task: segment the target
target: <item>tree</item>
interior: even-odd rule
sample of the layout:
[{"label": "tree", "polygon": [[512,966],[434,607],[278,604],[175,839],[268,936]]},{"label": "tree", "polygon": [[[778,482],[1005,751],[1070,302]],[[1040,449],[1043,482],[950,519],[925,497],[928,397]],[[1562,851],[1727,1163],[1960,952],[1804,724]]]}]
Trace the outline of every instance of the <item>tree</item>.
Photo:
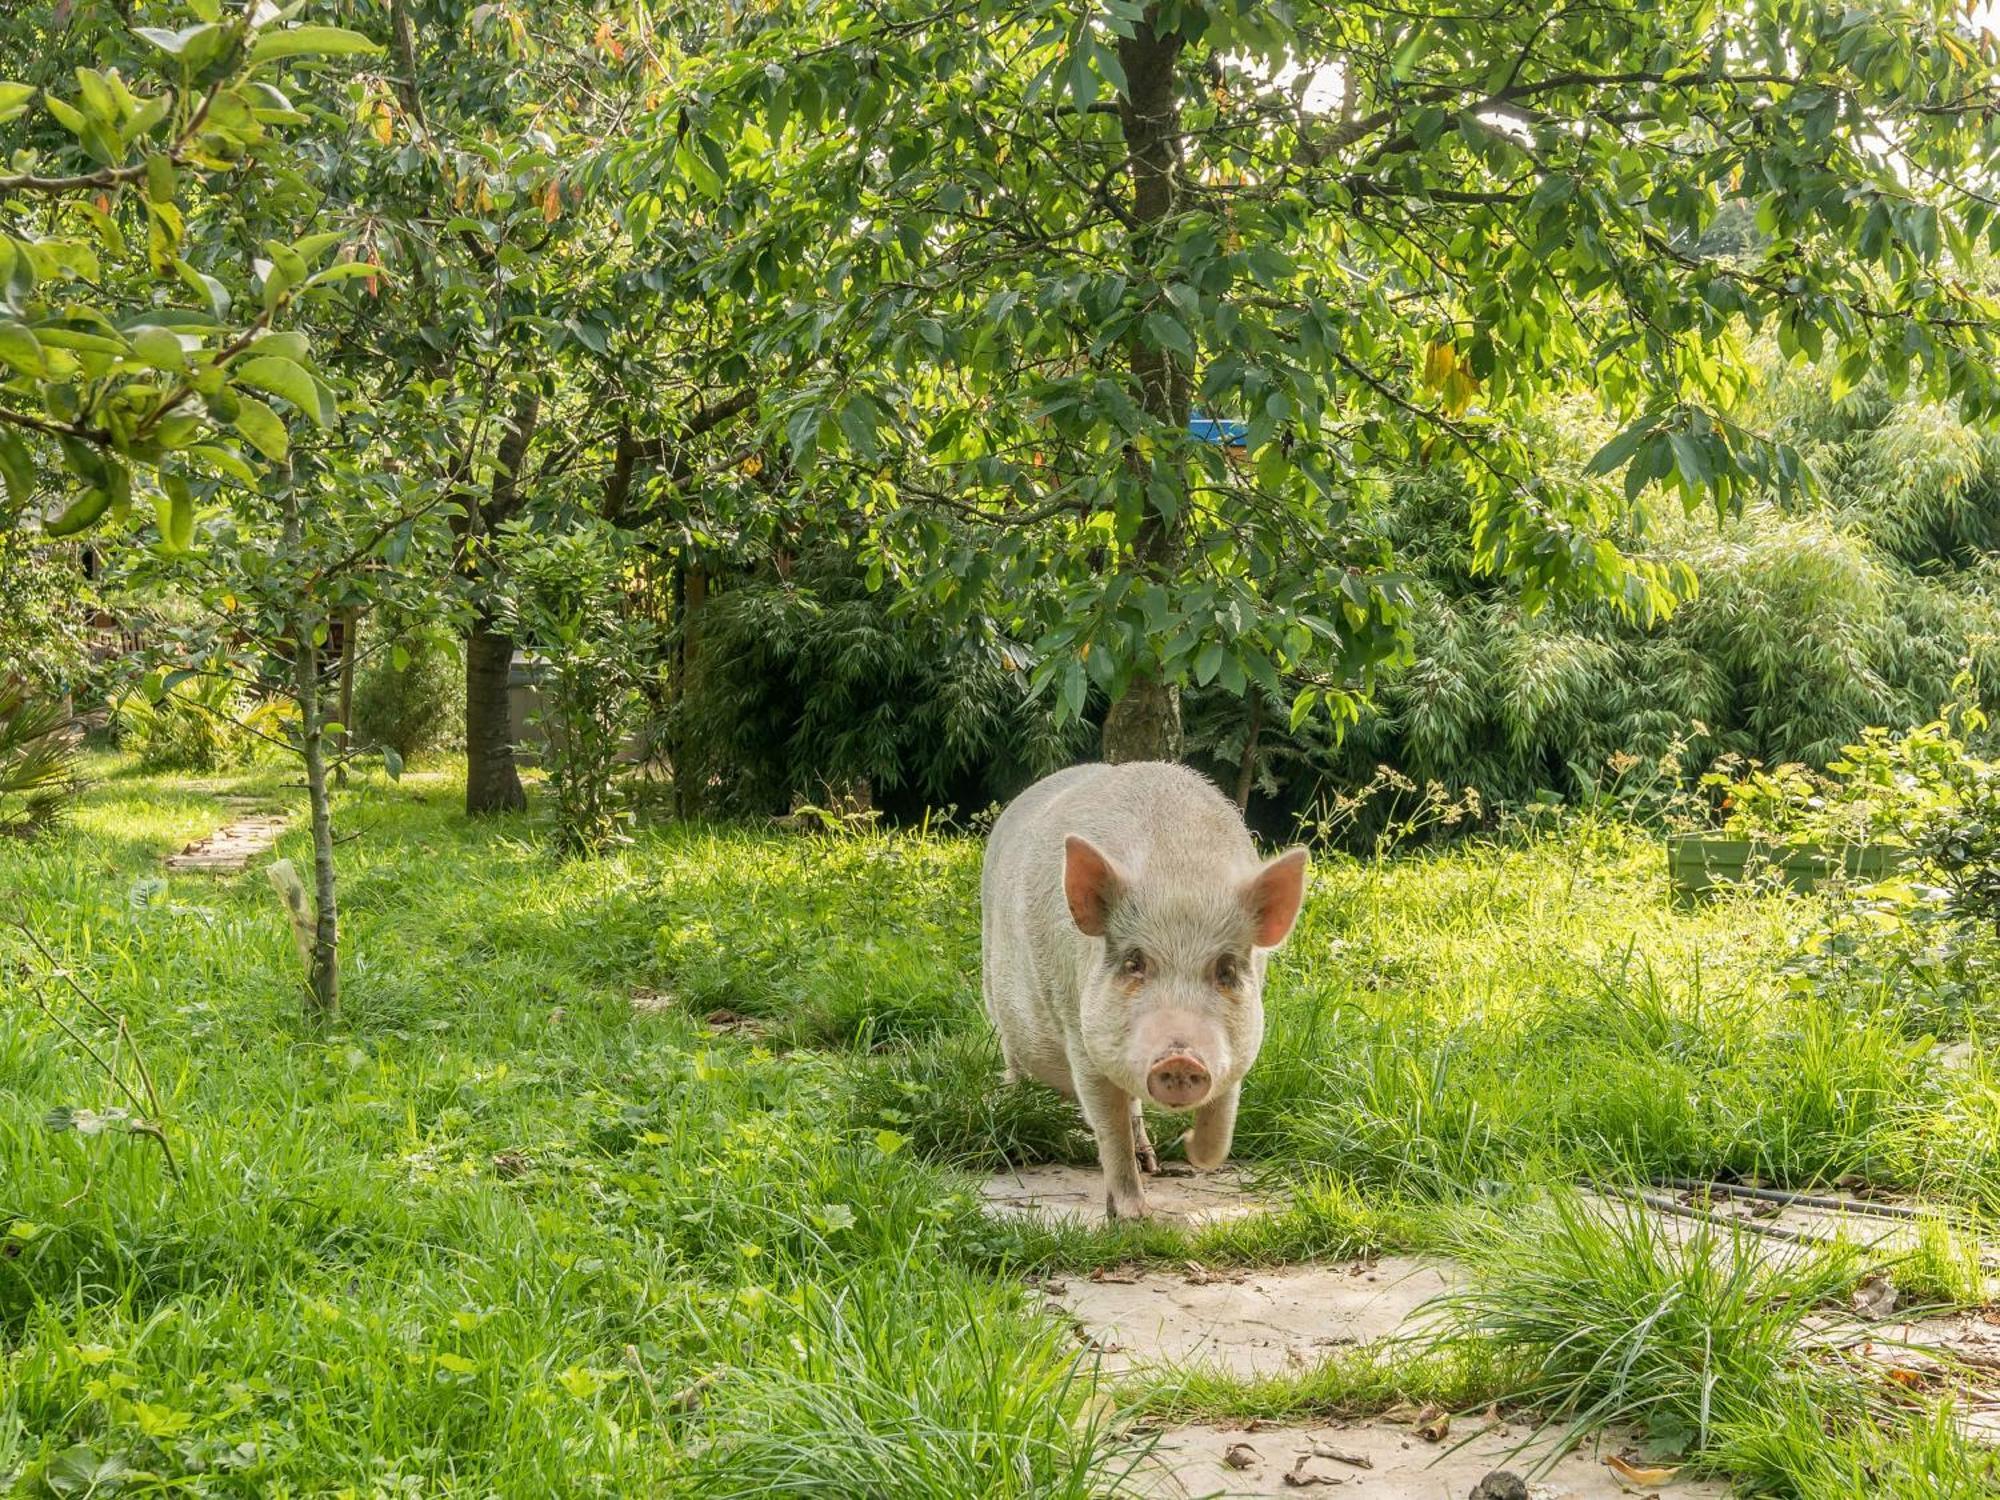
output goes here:
[{"label": "tree", "polygon": [[[2000,409],[1995,306],[1978,258],[2000,235],[1980,174],[2000,144],[2000,54],[1944,0],[1860,8],[1786,0],[1748,10],[1689,0],[1640,9],[1564,3],[1487,9],[1158,0],[856,3],[784,9],[686,69],[650,134],[621,161],[628,224],[705,217],[730,229],[706,260],[706,284],[746,311],[740,338],[713,369],[725,384],[751,359],[770,371],[760,421],[787,448],[796,493],[836,491],[875,570],[944,609],[998,611],[1037,639],[1037,680],[1078,713],[1093,682],[1113,696],[1104,749],[1115,758],[1176,752],[1178,683],[1216,683],[1348,717],[1380,665],[1407,655],[1410,594],[1363,519],[1390,481],[1433,469],[1461,485],[1480,566],[1513,577],[1531,605],[1555,591],[1605,596],[1641,620],[1672,610],[1695,580],[1646,551],[1649,519],[1663,502],[1732,512],[1752,487],[1811,483],[1797,453],[1739,420],[1751,336],[1772,330],[1788,358],[1831,358],[1845,386],[1878,367],[1894,389],[1925,389],[1982,423]],[[1620,429],[1573,481],[1545,472],[1530,436],[1538,402],[1592,389]],[[1240,443],[1208,443],[1189,429],[1193,412],[1240,423]],[[1741,204],[1760,233],[1709,236]]]},{"label": "tree", "polygon": [[[307,339],[278,327],[298,304],[336,294],[338,282],[369,273],[365,266],[329,262],[338,233],[301,233],[310,208],[300,197],[286,133],[308,119],[280,86],[298,60],[373,51],[366,37],[336,27],[263,21],[255,3],[224,19],[218,0],[189,0],[193,25],[128,27],[110,5],[26,7],[0,22],[6,57],[34,60],[38,81],[0,81],[0,126],[9,127],[10,163],[0,175],[0,466],[9,517],[48,508],[47,535],[68,537],[108,519],[123,527],[137,491],[151,500],[163,546],[188,545],[198,484],[222,479],[251,484],[261,463],[282,461],[292,417],[324,427],[334,418],[335,395],[314,369]],[[247,244],[235,235],[235,215],[248,199],[286,205],[274,237]]]}]

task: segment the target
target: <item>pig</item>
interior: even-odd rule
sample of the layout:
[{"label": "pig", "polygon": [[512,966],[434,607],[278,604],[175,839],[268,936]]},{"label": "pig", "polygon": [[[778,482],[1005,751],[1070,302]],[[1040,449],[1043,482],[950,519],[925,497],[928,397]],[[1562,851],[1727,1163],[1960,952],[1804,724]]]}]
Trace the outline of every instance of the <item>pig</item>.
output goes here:
[{"label": "pig", "polygon": [[1142,1115],[1142,1101],[1194,1115],[1184,1142],[1188,1162],[1205,1171],[1223,1163],[1231,1146],[1242,1080],[1258,1054],[1263,1030],[1261,995],[1268,956],[1290,933],[1302,904],[1309,856],[1302,847],[1261,862],[1237,808],[1207,778],[1174,763],[1134,762],[1077,766],[1048,776],[1020,795],[999,815],[988,842],[982,869],[982,998],[1002,1048],[1005,1081],[1030,1078],[1075,1098],[1096,1139],[1109,1219],[1149,1215],[1140,1173],[1159,1170]]}]

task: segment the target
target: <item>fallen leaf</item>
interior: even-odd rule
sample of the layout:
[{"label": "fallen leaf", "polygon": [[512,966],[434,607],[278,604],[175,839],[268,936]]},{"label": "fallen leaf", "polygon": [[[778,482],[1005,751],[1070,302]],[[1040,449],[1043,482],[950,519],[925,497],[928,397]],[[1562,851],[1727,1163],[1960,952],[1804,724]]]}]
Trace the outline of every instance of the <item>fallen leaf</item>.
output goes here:
[{"label": "fallen leaf", "polygon": [[1851,1297],[1851,1304],[1857,1314],[1870,1319],[1885,1318],[1894,1311],[1897,1301],[1897,1291],[1890,1277],[1884,1273],[1871,1273],[1858,1283]]},{"label": "fallen leaf", "polygon": [[517,1151],[503,1151],[493,1155],[492,1164],[499,1176],[505,1179],[519,1178],[528,1172],[532,1165],[531,1159],[524,1153]]},{"label": "fallen leaf", "polygon": [[1924,1372],[1904,1366],[1892,1366],[1885,1371],[1885,1378],[1890,1382],[1909,1389],[1920,1389],[1928,1383],[1930,1377]]},{"label": "fallen leaf", "polygon": [[1137,1275],[1125,1272],[1098,1267],[1092,1271],[1089,1279],[1094,1283],[1104,1284],[1137,1285],[1140,1279]]},{"label": "fallen leaf", "polygon": [[1605,1456],[1603,1461],[1622,1484],[1639,1488],[1656,1488],[1670,1482],[1679,1471],[1678,1466],[1666,1467],[1642,1467],[1616,1454]]},{"label": "fallen leaf", "polygon": [[1419,1412],[1415,1426],[1418,1436],[1428,1443],[1439,1443],[1448,1435],[1451,1421],[1450,1413],[1433,1404],[1426,1406]]},{"label": "fallen leaf", "polygon": [[1242,1470],[1252,1467],[1258,1460],[1257,1452],[1249,1444],[1237,1443],[1228,1447],[1223,1456],[1224,1462],[1233,1469]]},{"label": "fallen leaf", "polygon": [[1315,1456],[1309,1452],[1298,1456],[1294,1466],[1283,1475],[1283,1485],[1292,1488],[1303,1488],[1321,1486],[1338,1486],[1346,1481],[1340,1476],[1307,1473],[1305,1465]]},{"label": "fallen leaf", "polygon": [[1373,1461],[1367,1455],[1338,1449],[1314,1439],[1312,1443],[1312,1456],[1330,1460],[1353,1467],[1364,1469],[1373,1469]]}]

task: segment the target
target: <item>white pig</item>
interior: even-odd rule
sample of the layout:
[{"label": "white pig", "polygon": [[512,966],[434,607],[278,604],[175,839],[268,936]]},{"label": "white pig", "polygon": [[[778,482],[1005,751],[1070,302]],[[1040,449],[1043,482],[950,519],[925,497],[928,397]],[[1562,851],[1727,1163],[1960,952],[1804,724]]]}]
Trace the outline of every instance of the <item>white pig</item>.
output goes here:
[{"label": "white pig", "polygon": [[1262,986],[1268,951],[1286,939],[1301,906],[1308,862],[1302,847],[1261,863],[1240,814],[1210,781],[1178,764],[1143,762],[1078,766],[1049,776],[1020,795],[997,819],[985,852],[982,881],[983,996],[1002,1047],[1007,1081],[1030,1077],[1076,1098],[1097,1142],[1110,1218],[1139,1217],[1149,1212],[1139,1173],[1159,1168],[1142,1119],[1142,1100],[1195,1114],[1185,1142],[1188,1161],[1204,1171],[1222,1163],[1230,1149],[1242,1079],[1257,1055],[1263,1033]]}]

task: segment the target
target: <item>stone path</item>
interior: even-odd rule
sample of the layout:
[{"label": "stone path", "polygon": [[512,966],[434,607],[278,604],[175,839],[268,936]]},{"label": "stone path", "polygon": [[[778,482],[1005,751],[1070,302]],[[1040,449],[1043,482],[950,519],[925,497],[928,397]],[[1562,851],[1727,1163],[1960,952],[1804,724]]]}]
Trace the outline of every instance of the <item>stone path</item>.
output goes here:
[{"label": "stone path", "polygon": [[[1136,1492],[1160,1500],[1295,1495],[1325,1490],[1362,1500],[1589,1500],[1656,1492],[1674,1500],[1722,1500],[1729,1487],[1650,1467],[1618,1432],[1559,1457],[1560,1435],[1496,1412],[1465,1418],[1438,1442],[1427,1441],[1435,1414],[1404,1410],[1353,1423],[1193,1424],[1156,1433],[1130,1478]],[[1205,1368],[1246,1380],[1310,1368],[1341,1347],[1421,1338],[1437,1324],[1438,1300],[1464,1284],[1459,1268],[1437,1258],[1388,1257],[1262,1269],[1213,1269],[1191,1261],[1176,1269],[1114,1269],[1042,1282],[1048,1306],[1069,1321],[1100,1372],[1113,1378],[1143,1370]],[[1884,1377],[1914,1390],[1950,1387],[1969,1433],[2000,1442],[2000,1309],[1910,1320],[1888,1287],[1865,1281],[1852,1307],[1815,1323],[1813,1345],[1881,1368]],[[1797,1205],[1659,1188],[1642,1203],[1611,1195],[1586,1195],[1605,1215],[1646,1215],[1668,1243],[1682,1243],[1704,1227],[1695,1208],[1720,1219],[1716,1253],[1786,1256],[1838,1239],[1890,1256],[1917,1243],[1918,1221],[1865,1214],[1863,1202]],[[1102,1221],[1100,1174],[1082,1166],[1036,1166],[1009,1171],[980,1184],[991,1214],[1092,1226]],[[1147,1192],[1156,1210],[1193,1227],[1273,1211],[1281,1203],[1249,1189],[1239,1172],[1149,1178]],[[1478,1486],[1502,1469],[1523,1480]]]},{"label": "stone path", "polygon": [[290,825],[289,813],[250,810],[268,808],[271,804],[256,799],[225,797],[219,800],[239,814],[214,834],[192,841],[164,861],[167,870],[223,874],[241,873],[252,859],[272,849]]},{"label": "stone path", "polygon": [[[1105,1218],[1102,1178],[1098,1169],[1067,1165],[1038,1165],[1014,1169],[983,1182],[980,1189],[990,1211],[1001,1217],[1038,1217],[1050,1222],[1095,1226]],[[1279,1206],[1275,1200],[1250,1192],[1238,1170],[1228,1166],[1211,1173],[1194,1173],[1190,1168],[1170,1168],[1146,1179],[1146,1194],[1155,1211],[1193,1226],[1268,1212]]]},{"label": "stone path", "polygon": [[1490,1417],[1479,1422],[1468,1442],[1455,1431],[1436,1444],[1422,1440],[1411,1422],[1386,1418],[1350,1424],[1298,1426],[1258,1423],[1236,1426],[1199,1425],[1169,1431],[1133,1471],[1133,1487],[1159,1500],[1200,1500],[1217,1496],[1265,1497],[1325,1494],[1335,1500],[1467,1500],[1484,1481],[1482,1500],[1507,1500],[1510,1487],[1487,1477],[1504,1471],[1522,1480],[1527,1500],[1611,1500],[1634,1492],[1659,1494],[1666,1500],[1726,1500],[1728,1486],[1673,1477],[1663,1486],[1628,1486],[1604,1460],[1621,1454],[1615,1439],[1600,1449],[1588,1444],[1545,1465],[1552,1444],[1529,1427]]},{"label": "stone path", "polygon": [[1177,1272],[1111,1272],[1044,1283],[1043,1292],[1084,1331],[1111,1374],[1146,1365],[1207,1366],[1243,1379],[1303,1369],[1319,1362],[1330,1350],[1392,1338],[1412,1338],[1426,1331],[1428,1305],[1458,1283],[1450,1267],[1403,1256],[1372,1260],[1254,1270],[1211,1270],[1192,1264]]}]

